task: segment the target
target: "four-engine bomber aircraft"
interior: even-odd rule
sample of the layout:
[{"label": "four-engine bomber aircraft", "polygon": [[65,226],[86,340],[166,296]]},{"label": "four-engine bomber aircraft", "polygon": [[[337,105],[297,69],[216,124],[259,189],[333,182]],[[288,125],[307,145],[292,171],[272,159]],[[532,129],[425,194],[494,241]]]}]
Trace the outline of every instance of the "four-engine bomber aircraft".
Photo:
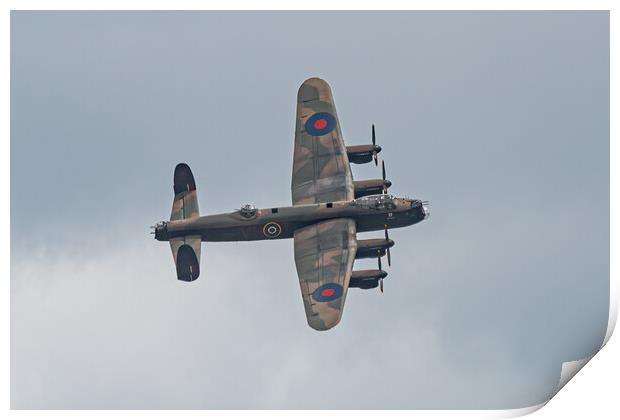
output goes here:
[{"label": "four-engine bomber aircraft", "polygon": [[[381,269],[381,257],[386,254],[390,265],[390,248],[395,244],[388,236],[388,229],[402,227],[418,223],[429,216],[427,202],[406,198],[397,198],[386,193],[392,182],[385,179],[385,167],[382,161],[383,179],[353,181],[350,162],[358,164],[376,161],[381,148],[375,144],[374,125],[372,132],[372,144],[345,147],[330,87],[324,80],[312,78],[305,81],[298,90],[292,186],[292,206],[258,209],[248,204],[233,213],[199,216],[195,179],[187,164],[178,164],[174,172],[174,200],[170,221],[156,224],[154,233],[157,240],[170,242],[179,280],[192,281],[198,279],[201,242],[240,241],[293,238],[295,261],[308,323],[315,330],[328,330],[340,321],[348,288],[372,289],[379,286],[383,292],[383,280],[388,274]],[[361,258],[378,258],[379,269],[353,271],[354,260]],[[385,238],[360,240],[356,239],[356,232],[384,230]]]}]

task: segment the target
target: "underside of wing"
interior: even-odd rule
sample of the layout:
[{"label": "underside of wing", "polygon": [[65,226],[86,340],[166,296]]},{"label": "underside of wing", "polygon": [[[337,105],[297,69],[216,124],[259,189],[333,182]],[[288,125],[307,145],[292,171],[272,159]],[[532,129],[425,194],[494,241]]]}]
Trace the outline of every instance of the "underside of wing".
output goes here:
[{"label": "underside of wing", "polygon": [[317,223],[295,231],[294,238],[295,260],[308,323],[314,330],[328,330],[340,322],[357,249],[355,222],[351,219],[344,219],[334,219]]},{"label": "underside of wing", "polygon": [[351,171],[330,87],[323,79],[312,78],[305,81],[298,90],[294,155],[292,183],[292,201],[294,205],[350,200],[354,199],[354,188]]}]

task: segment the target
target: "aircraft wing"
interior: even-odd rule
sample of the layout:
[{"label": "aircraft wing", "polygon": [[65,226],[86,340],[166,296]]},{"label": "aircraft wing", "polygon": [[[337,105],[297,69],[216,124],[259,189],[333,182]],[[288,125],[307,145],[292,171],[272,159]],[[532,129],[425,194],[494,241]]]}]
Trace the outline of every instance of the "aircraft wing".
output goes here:
[{"label": "aircraft wing", "polygon": [[302,295],[308,323],[314,330],[326,330],[332,328],[340,321],[348,288],[357,249],[356,232],[356,226],[354,220],[345,218],[323,221],[294,231],[294,247],[295,261],[300,283]]},{"label": "aircraft wing", "polygon": [[297,102],[296,124],[292,184],[292,201],[294,205],[350,200],[354,199],[354,186],[345,145],[342,136],[330,87],[323,79],[312,78],[305,81],[299,88]]}]

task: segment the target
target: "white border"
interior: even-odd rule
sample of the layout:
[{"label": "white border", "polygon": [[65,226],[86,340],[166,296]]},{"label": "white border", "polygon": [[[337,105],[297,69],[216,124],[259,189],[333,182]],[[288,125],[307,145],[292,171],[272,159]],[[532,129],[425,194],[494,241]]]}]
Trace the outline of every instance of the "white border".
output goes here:
[{"label": "white border", "polygon": [[[316,9],[335,10],[350,9],[348,2],[340,0],[321,0],[292,2],[268,0],[263,1],[209,2],[193,0],[166,1],[158,0],[120,0],[80,2],[75,0],[54,1],[19,1],[11,0],[6,2],[1,27],[3,65],[2,69],[4,98],[1,117],[4,135],[2,159],[2,181],[4,197],[8,201],[10,185],[10,61],[10,10],[222,10],[303,10]],[[616,3],[611,1],[534,1],[530,0],[516,1],[419,1],[385,0],[378,2],[362,0],[353,3],[356,9],[367,10],[575,10],[611,10],[611,39],[610,50],[611,58],[611,91],[610,116],[617,115],[618,86],[613,76],[617,73],[618,47],[617,33],[618,21]],[[515,410],[458,411],[382,411],[379,415],[394,418],[444,418],[448,416],[466,418],[503,418],[524,415],[537,410],[546,403]],[[209,415],[227,418],[245,415],[262,418],[326,416],[364,417],[368,418],[376,413],[349,411],[319,412],[289,411],[211,411]],[[610,223],[611,233],[610,249],[611,261],[610,309],[609,322],[604,344],[608,342],[616,324],[618,308],[618,269],[613,257],[617,252],[618,225],[612,216]],[[611,118],[610,168],[611,172],[611,214],[617,214],[618,207],[617,181],[618,171],[613,164],[618,162],[617,127],[615,120]],[[8,411],[8,415],[13,417],[48,416],[62,419],[86,414],[90,417],[101,418],[109,414],[104,411],[90,411],[86,413],[79,411]],[[169,413],[176,418],[201,418],[206,414],[199,411],[114,411],[115,416],[146,418],[165,416]],[[9,346],[7,342],[1,349],[4,361],[3,368],[2,394],[5,410],[10,407],[10,367]],[[580,361],[568,362],[563,365],[558,392],[594,355]],[[10,337],[10,281],[5,281],[6,289],[3,316],[3,337]],[[10,278],[10,245],[6,240],[2,246],[2,264],[5,280]],[[10,225],[9,206],[6,201],[1,208],[4,225]],[[610,397],[610,410],[605,414],[618,413],[618,404]],[[562,417],[573,418],[569,411],[564,411]],[[594,383],[594,387],[604,387],[604,384]],[[573,400],[567,403],[579,404]],[[619,350],[614,350],[616,358]]]}]

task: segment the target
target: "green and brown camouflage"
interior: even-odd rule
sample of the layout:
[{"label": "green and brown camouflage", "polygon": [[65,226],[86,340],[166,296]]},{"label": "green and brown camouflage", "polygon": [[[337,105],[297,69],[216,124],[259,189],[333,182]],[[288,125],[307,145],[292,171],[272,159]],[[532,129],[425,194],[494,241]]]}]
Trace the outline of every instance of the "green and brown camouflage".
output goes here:
[{"label": "green and brown camouflage", "polygon": [[[369,289],[377,287],[387,273],[381,269],[381,257],[386,254],[390,262],[389,248],[395,244],[388,236],[388,229],[408,226],[424,220],[429,214],[425,201],[383,194],[369,195],[386,191],[391,183],[385,179],[385,167],[382,179],[353,181],[346,148],[343,141],[330,87],[322,79],[313,78],[305,81],[299,89],[298,98],[292,185],[293,206],[258,209],[248,205],[234,212],[203,216],[199,215],[195,181],[189,166],[183,163],[176,166],[174,174],[174,200],[170,221],[158,223],[155,227],[155,239],[170,242],[179,280],[194,281],[200,274],[200,242],[249,241],[294,238],[295,261],[308,324],[316,330],[328,330],[339,323],[349,288]],[[371,161],[382,148],[375,145],[373,128],[373,144],[356,149],[349,148],[357,163]],[[361,258],[378,258],[379,270],[353,271],[354,260]],[[357,232],[385,231],[385,238],[356,240]],[[313,118],[316,123],[309,127],[308,120]]]},{"label": "green and brown camouflage", "polygon": [[178,220],[194,218],[199,216],[198,202],[196,190],[178,193],[179,194],[174,197],[170,220]]},{"label": "green and brown camouflage", "polygon": [[[241,211],[203,216],[195,218],[170,221],[165,224],[165,229],[158,232],[158,239],[167,240],[192,235],[200,235],[203,242],[249,241],[292,238],[296,230],[324,220],[340,218],[350,218],[356,221],[357,232],[363,232],[396,228],[407,226],[423,220],[425,216],[424,203],[419,200],[395,197],[391,195],[365,197],[349,201],[258,209],[252,217],[245,217]],[[267,229],[270,224],[275,224],[279,227],[271,235]]]},{"label": "green and brown camouflage", "polygon": [[[353,264],[357,249],[355,220],[344,218],[342,219],[332,219],[313,224],[295,231],[294,236],[294,251],[296,266],[308,323],[311,327],[317,330],[324,330],[329,329],[336,325],[341,318]],[[336,299],[324,302],[316,300],[312,295],[319,287],[330,284],[336,284],[342,287],[342,294]]]},{"label": "green and brown camouflage", "polygon": [[[353,179],[341,131],[331,90],[326,82],[318,78],[310,78],[303,83],[298,91],[292,184],[292,204],[305,204],[349,200],[354,199],[354,192]],[[318,136],[309,133],[305,130],[307,119],[320,112],[329,113],[335,118],[335,128],[326,134]]]}]

